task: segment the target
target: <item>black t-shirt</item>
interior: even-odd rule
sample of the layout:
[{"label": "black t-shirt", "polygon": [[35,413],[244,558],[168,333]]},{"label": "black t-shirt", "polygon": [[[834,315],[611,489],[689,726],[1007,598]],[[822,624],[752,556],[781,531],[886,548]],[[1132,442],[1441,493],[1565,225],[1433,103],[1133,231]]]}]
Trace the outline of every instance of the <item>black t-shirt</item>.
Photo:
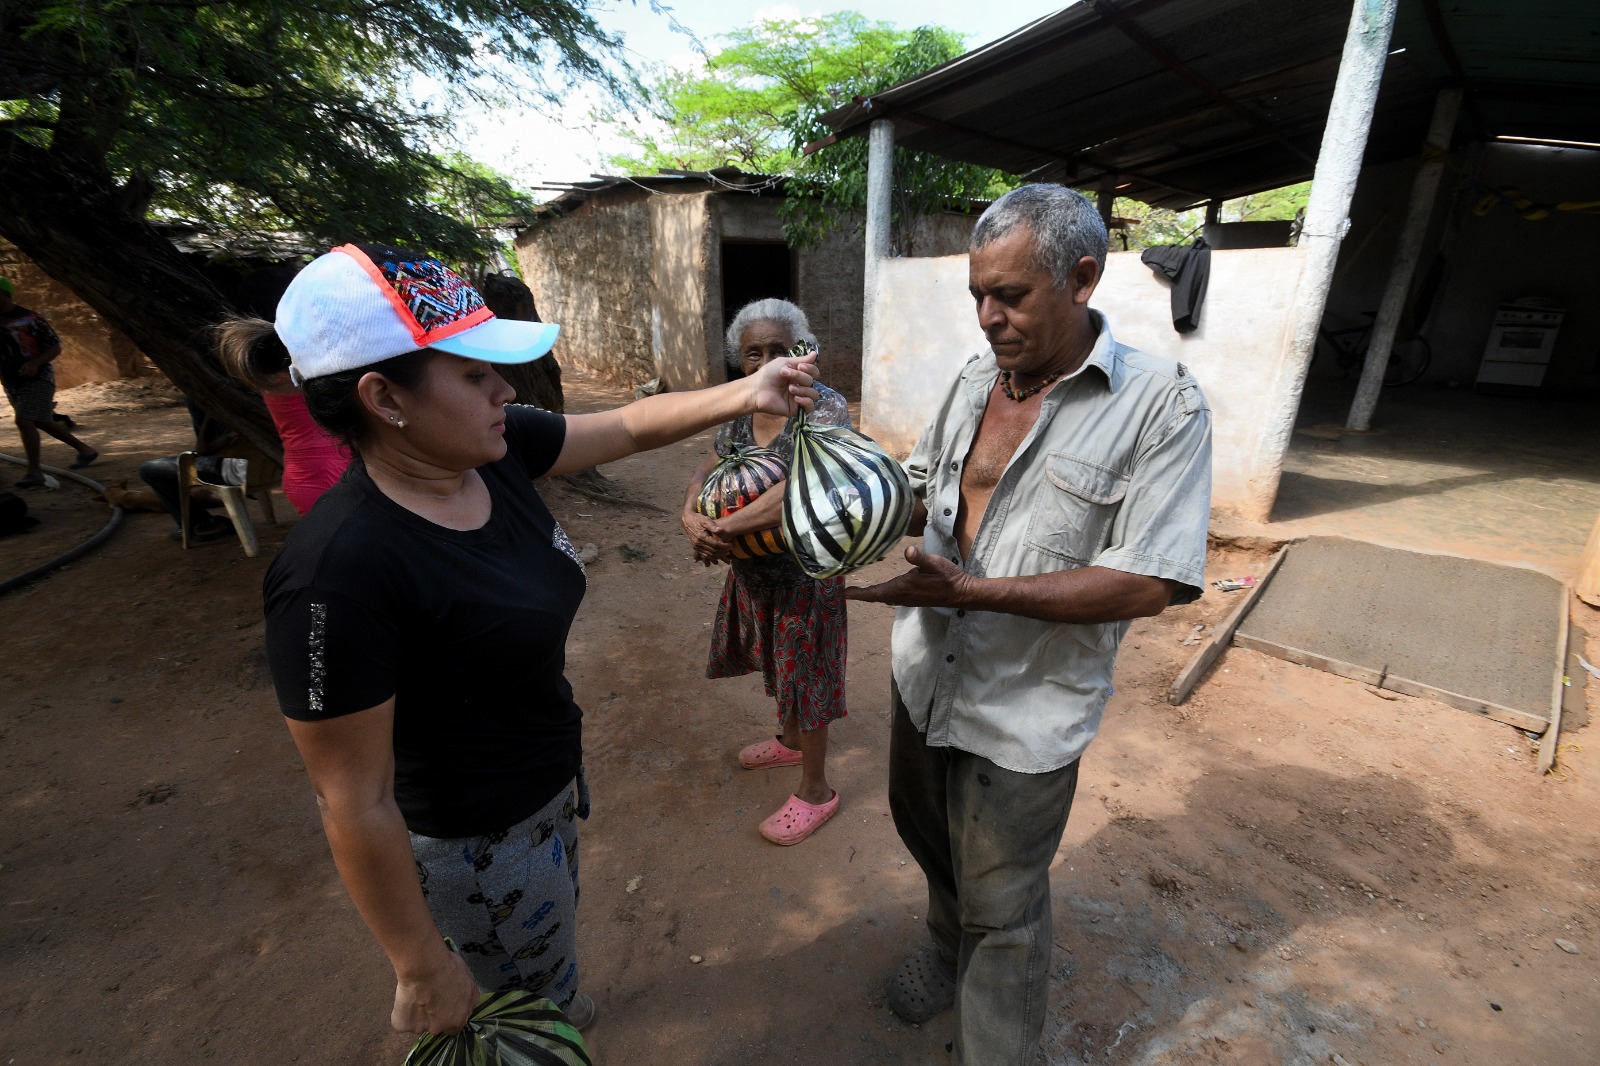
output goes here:
[{"label": "black t-shirt", "polygon": [[430,522],[384,497],[358,459],[295,527],[266,575],[264,586],[267,652],[282,712],[292,719],[321,720],[361,711],[395,698],[396,800],[410,830],[441,839],[485,835],[510,827],[538,810],[575,777],[581,760],[581,714],[564,674],[566,636],[586,588],[586,576],[569,541],[535,490],[531,480],[549,470],[565,442],[564,418],[527,406],[507,407],[507,456],[478,470],[492,496],[492,516],[479,530],[455,531]]}]

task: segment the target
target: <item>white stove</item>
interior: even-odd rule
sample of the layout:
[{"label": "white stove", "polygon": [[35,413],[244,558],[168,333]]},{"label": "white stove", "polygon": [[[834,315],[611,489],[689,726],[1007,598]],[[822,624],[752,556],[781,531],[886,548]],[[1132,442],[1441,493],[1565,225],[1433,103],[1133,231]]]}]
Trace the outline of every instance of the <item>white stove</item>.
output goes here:
[{"label": "white stove", "polygon": [[1501,305],[1498,310],[1488,337],[1477,380],[1477,385],[1508,386],[1535,390],[1541,386],[1549,365],[1559,327],[1564,317],[1564,310],[1520,303]]}]

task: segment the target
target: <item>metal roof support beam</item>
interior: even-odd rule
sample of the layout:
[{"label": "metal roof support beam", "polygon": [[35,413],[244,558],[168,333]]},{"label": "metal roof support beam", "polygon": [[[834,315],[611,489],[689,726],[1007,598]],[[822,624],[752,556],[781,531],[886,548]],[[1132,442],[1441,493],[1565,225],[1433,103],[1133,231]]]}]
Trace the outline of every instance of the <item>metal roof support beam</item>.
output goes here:
[{"label": "metal roof support beam", "polygon": [[1268,521],[1276,492],[1343,236],[1348,228],[1348,215],[1374,113],[1398,0],[1355,0],[1314,176],[1300,243],[1305,256],[1290,325],[1290,352],[1268,392],[1269,411],[1249,464],[1250,495],[1248,520]]},{"label": "metal roof support beam", "polygon": [[1133,42],[1176,74],[1208,95],[1220,105],[1270,136],[1284,147],[1309,163],[1313,160],[1264,118],[1195,72],[1147,33],[1133,19],[1123,17],[1123,13],[1107,0],[1088,0],[1098,16],[1112,23]]},{"label": "metal roof support beam", "polygon": [[1375,321],[1357,390],[1345,427],[1362,432],[1370,428],[1395,338],[1421,252],[1464,93],[1460,87],[1441,90],[1436,99],[1434,113],[1412,189],[1406,220],[1399,236],[1398,246]]},{"label": "metal roof support beam", "polygon": [[[930,83],[939,94],[949,94],[991,77],[995,68],[990,58],[997,46],[1004,45],[1007,39],[1002,39],[901,84],[888,91],[891,98],[888,102],[875,97],[865,102],[885,117],[898,117],[900,110],[918,107]],[[1049,56],[1066,44],[1098,36],[1121,20],[1149,13],[1166,6],[1176,0],[1136,0],[1127,8],[1054,34],[1036,41],[1024,48],[1006,52],[1002,61],[1007,70],[1013,70],[1042,56]],[[835,137],[841,138],[854,135],[865,120],[857,117],[861,112],[857,111],[837,127]],[[825,145],[829,137],[806,148],[807,154]]]},{"label": "metal roof support beam", "polygon": [[[891,254],[894,123],[886,119],[872,121],[869,132],[867,191],[864,242],[865,247],[862,358],[862,381],[867,380],[867,372],[875,353],[875,332],[878,306],[881,289],[880,266]],[[864,394],[863,403],[869,402]]]},{"label": "metal roof support beam", "polygon": [[[1462,86],[1468,85],[1469,78],[1450,37],[1438,0],[1422,0],[1422,6],[1429,29],[1440,57],[1450,71],[1455,83]],[[1468,101],[1467,106],[1471,123],[1476,127],[1479,139],[1487,140],[1491,135],[1481,115],[1473,104]]]},{"label": "metal roof support beam", "polygon": [[1141,171],[1129,170],[1084,153],[1063,154],[1058,152],[1048,152],[1040,146],[998,137],[916,112],[896,113],[896,120],[942,130],[999,146],[1018,149],[1028,153],[1046,155],[1055,163],[1061,165],[1065,173],[1062,184],[1073,184],[1080,180],[1089,181],[1079,173],[1082,163],[1098,169],[1101,173],[1094,176],[1093,181],[1108,175],[1114,177],[1130,177],[1181,194],[1203,199],[1207,195],[1197,191],[1172,185],[1160,178]]}]

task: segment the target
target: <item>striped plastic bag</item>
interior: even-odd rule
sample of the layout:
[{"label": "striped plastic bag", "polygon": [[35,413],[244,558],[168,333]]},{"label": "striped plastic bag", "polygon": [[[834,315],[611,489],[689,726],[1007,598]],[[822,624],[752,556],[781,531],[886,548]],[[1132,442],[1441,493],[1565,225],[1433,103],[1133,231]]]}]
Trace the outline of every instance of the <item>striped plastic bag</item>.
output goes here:
[{"label": "striped plastic bag", "polygon": [[422,1036],[414,1046],[402,1066],[592,1066],[582,1036],[553,1001],[519,990],[507,990],[483,995],[464,1029],[455,1034]]},{"label": "striped plastic bag", "polygon": [[803,410],[797,417],[791,466],[782,513],[782,530],[791,554],[809,576],[820,579],[842,574],[884,559],[905,534],[913,509],[913,496],[907,475],[899,463],[870,438],[847,427],[808,423]]},{"label": "striped plastic bag", "polygon": [[[696,512],[714,520],[727,516],[747,505],[788,475],[782,457],[769,449],[735,446],[731,454],[721,459],[708,476],[696,500]],[[733,557],[745,559],[781,553],[785,549],[777,526],[737,537],[731,545]]]}]

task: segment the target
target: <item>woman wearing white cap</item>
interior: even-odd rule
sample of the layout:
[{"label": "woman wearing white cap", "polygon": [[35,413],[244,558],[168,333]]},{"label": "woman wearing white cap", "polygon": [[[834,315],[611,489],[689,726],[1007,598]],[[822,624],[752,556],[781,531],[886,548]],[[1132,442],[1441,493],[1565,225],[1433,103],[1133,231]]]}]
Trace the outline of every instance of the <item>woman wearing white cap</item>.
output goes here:
[{"label": "woman wearing white cap", "polygon": [[345,475],[294,528],[265,579],[268,654],[280,703],[314,786],[333,855],[349,894],[396,969],[397,986],[391,1024],[404,1032],[450,1032],[462,1027],[481,990],[521,988],[557,1001],[581,1028],[595,1013],[591,998],[580,993],[574,930],[577,883],[577,818],[588,815],[581,768],[580,711],[563,674],[566,636],[587,582],[576,552],[533,488],[534,477],[579,470],[670,443],[747,412],[786,414],[815,400],[812,361],[777,360],[752,378],[691,394],[661,394],[608,413],[566,416],[520,406],[492,364],[530,361],[549,351],[558,326],[494,319],[475,290],[437,261],[388,247],[346,245],[318,259],[297,276],[280,301],[276,325],[312,414],[329,431],[350,441],[358,456]]}]

